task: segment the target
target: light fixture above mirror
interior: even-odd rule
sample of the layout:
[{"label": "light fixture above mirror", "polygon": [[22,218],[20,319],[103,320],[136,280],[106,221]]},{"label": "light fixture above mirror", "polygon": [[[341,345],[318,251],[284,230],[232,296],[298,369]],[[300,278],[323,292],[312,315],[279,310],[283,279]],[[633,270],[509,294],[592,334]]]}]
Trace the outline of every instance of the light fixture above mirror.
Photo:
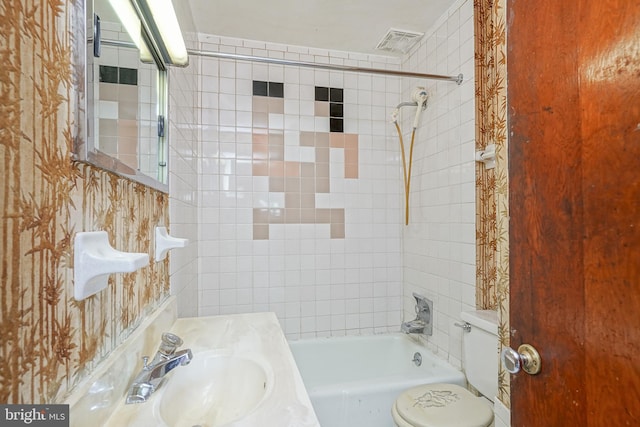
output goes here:
[{"label": "light fixture above mirror", "polygon": [[188,65],[188,55],[179,24],[171,0],[108,0],[139,50],[142,62],[152,62],[183,67]]}]

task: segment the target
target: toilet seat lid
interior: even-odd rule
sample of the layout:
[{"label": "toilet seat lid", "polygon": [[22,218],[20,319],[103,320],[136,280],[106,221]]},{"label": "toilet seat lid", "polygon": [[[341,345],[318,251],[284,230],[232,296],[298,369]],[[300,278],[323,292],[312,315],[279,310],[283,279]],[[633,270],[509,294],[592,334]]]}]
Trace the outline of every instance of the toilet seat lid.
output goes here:
[{"label": "toilet seat lid", "polygon": [[395,407],[398,415],[411,426],[422,427],[486,427],[493,421],[493,411],[482,399],[474,395],[464,388],[454,384],[437,384],[428,384],[412,388],[402,393],[396,400]]}]

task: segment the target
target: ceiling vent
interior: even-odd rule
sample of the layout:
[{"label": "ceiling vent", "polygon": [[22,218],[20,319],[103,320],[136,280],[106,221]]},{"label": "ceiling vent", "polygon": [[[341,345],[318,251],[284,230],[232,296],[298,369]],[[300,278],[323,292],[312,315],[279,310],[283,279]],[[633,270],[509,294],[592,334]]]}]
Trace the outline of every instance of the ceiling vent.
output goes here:
[{"label": "ceiling vent", "polygon": [[417,44],[424,35],[424,33],[415,32],[411,31],[395,29],[391,28],[376,47],[377,50],[381,50],[406,54],[411,48]]}]

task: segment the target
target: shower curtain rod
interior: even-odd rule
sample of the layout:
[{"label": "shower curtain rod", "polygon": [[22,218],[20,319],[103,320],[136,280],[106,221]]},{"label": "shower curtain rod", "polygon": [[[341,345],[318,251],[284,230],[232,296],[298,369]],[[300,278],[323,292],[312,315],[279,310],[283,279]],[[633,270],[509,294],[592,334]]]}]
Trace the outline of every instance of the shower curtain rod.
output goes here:
[{"label": "shower curtain rod", "polygon": [[456,82],[459,86],[463,81],[463,73],[456,76],[450,76],[431,74],[380,69],[328,64],[322,64],[309,62],[280,59],[228,53],[217,52],[197,50],[188,50],[188,54],[205,57],[257,62],[313,68],[336,71],[357,72],[405,77],[420,78]]},{"label": "shower curtain rod", "polygon": [[[384,75],[419,78],[454,82],[460,85],[463,81],[463,73],[456,76],[450,76],[422,73],[380,69],[328,64],[324,64],[300,61],[289,60],[228,53],[207,51],[188,49],[188,54],[205,57],[247,61],[266,63],[322,69],[335,71],[356,72]],[[104,39],[100,42],[105,45],[136,48],[132,42]],[[91,38],[88,42],[92,42]]]}]

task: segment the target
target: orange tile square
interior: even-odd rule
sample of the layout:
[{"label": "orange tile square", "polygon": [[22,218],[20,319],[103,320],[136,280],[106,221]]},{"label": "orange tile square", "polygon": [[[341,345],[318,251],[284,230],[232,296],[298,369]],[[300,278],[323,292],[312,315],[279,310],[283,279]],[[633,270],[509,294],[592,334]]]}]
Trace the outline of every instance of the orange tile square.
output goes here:
[{"label": "orange tile square", "polygon": [[330,159],[330,152],[328,148],[316,148],[315,153],[315,157],[316,163],[329,163]]},{"label": "orange tile square", "polygon": [[331,222],[334,223],[344,223],[345,221],[345,214],[344,209],[340,208],[333,208],[335,209],[331,209]]},{"label": "orange tile square", "polygon": [[316,218],[315,214],[317,210],[313,209],[302,208],[300,211],[301,214],[300,219],[300,223],[307,224],[311,224],[316,223]]},{"label": "orange tile square", "polygon": [[285,208],[285,223],[290,224],[298,224],[300,223],[301,215],[301,210],[298,208]]},{"label": "orange tile square", "polygon": [[271,175],[269,177],[269,191],[272,192],[284,192],[285,190],[284,177],[279,177]]},{"label": "orange tile square", "polygon": [[315,186],[315,179],[313,178],[308,178],[305,177],[301,178],[301,193],[311,194],[315,194],[316,191]]},{"label": "orange tile square", "polygon": [[315,132],[302,131],[301,133],[300,131],[300,146],[311,147],[315,146]]},{"label": "orange tile square", "polygon": [[268,99],[269,107],[269,113],[280,114],[284,114],[284,99],[282,98],[276,98],[270,97],[266,99]]},{"label": "orange tile square", "polygon": [[252,167],[253,175],[256,176],[268,176],[269,172],[268,161],[264,160],[253,160]]},{"label": "orange tile square", "polygon": [[253,211],[253,220],[254,224],[268,224],[269,222],[269,210],[265,208],[254,208]]},{"label": "orange tile square", "polygon": [[315,209],[315,193],[311,194],[307,193],[308,194],[302,193],[300,197],[301,197],[301,208],[306,209]]},{"label": "orange tile square", "polygon": [[281,131],[270,130],[268,136],[268,140],[270,145],[284,145],[284,133]]},{"label": "orange tile square", "polygon": [[284,178],[285,182],[285,192],[288,193],[295,193],[299,194],[300,192],[300,186],[301,186],[299,177],[286,177]]},{"label": "orange tile square", "polygon": [[352,179],[357,179],[359,174],[358,169],[358,164],[350,163],[345,163],[345,178]]},{"label": "orange tile square", "polygon": [[345,227],[343,223],[332,223],[330,226],[330,237],[333,238],[344,238],[345,236]]},{"label": "orange tile square", "polygon": [[318,132],[316,133],[315,142],[315,146],[318,147],[329,147],[330,145],[330,140],[329,133],[323,132]]},{"label": "orange tile square", "polygon": [[254,95],[252,102],[252,111],[255,113],[268,113],[269,104],[268,103],[268,98],[266,97],[255,97]]},{"label": "orange tile square", "polygon": [[274,177],[284,177],[284,161],[278,160],[269,160],[269,176]]},{"label": "orange tile square", "polygon": [[295,192],[286,192],[285,195],[285,206],[286,208],[297,209],[299,210],[301,206],[301,197],[299,192],[293,193]]},{"label": "orange tile square", "polygon": [[300,176],[300,172],[301,166],[299,162],[289,162],[285,161],[285,176],[288,177],[298,177]]},{"label": "orange tile square", "polygon": [[330,166],[328,162],[326,163],[317,163],[315,166],[315,177],[317,178],[321,178],[328,179],[330,176]]},{"label": "orange tile square", "polygon": [[343,148],[345,145],[345,139],[344,134],[335,132],[331,132],[333,133],[330,133],[330,147],[333,148]]},{"label": "orange tile square", "polygon": [[331,221],[331,210],[329,209],[318,208],[317,210],[316,208],[316,223],[330,223]]},{"label": "orange tile square", "polygon": [[303,177],[313,177],[315,176],[315,172],[316,166],[314,163],[301,163],[300,166],[300,175]]},{"label": "orange tile square", "polygon": [[327,178],[319,178],[317,179],[316,180],[316,192],[319,193],[330,193],[330,180]]},{"label": "orange tile square", "polygon": [[267,224],[254,224],[253,227],[253,240],[265,240],[269,239],[269,225]]}]

